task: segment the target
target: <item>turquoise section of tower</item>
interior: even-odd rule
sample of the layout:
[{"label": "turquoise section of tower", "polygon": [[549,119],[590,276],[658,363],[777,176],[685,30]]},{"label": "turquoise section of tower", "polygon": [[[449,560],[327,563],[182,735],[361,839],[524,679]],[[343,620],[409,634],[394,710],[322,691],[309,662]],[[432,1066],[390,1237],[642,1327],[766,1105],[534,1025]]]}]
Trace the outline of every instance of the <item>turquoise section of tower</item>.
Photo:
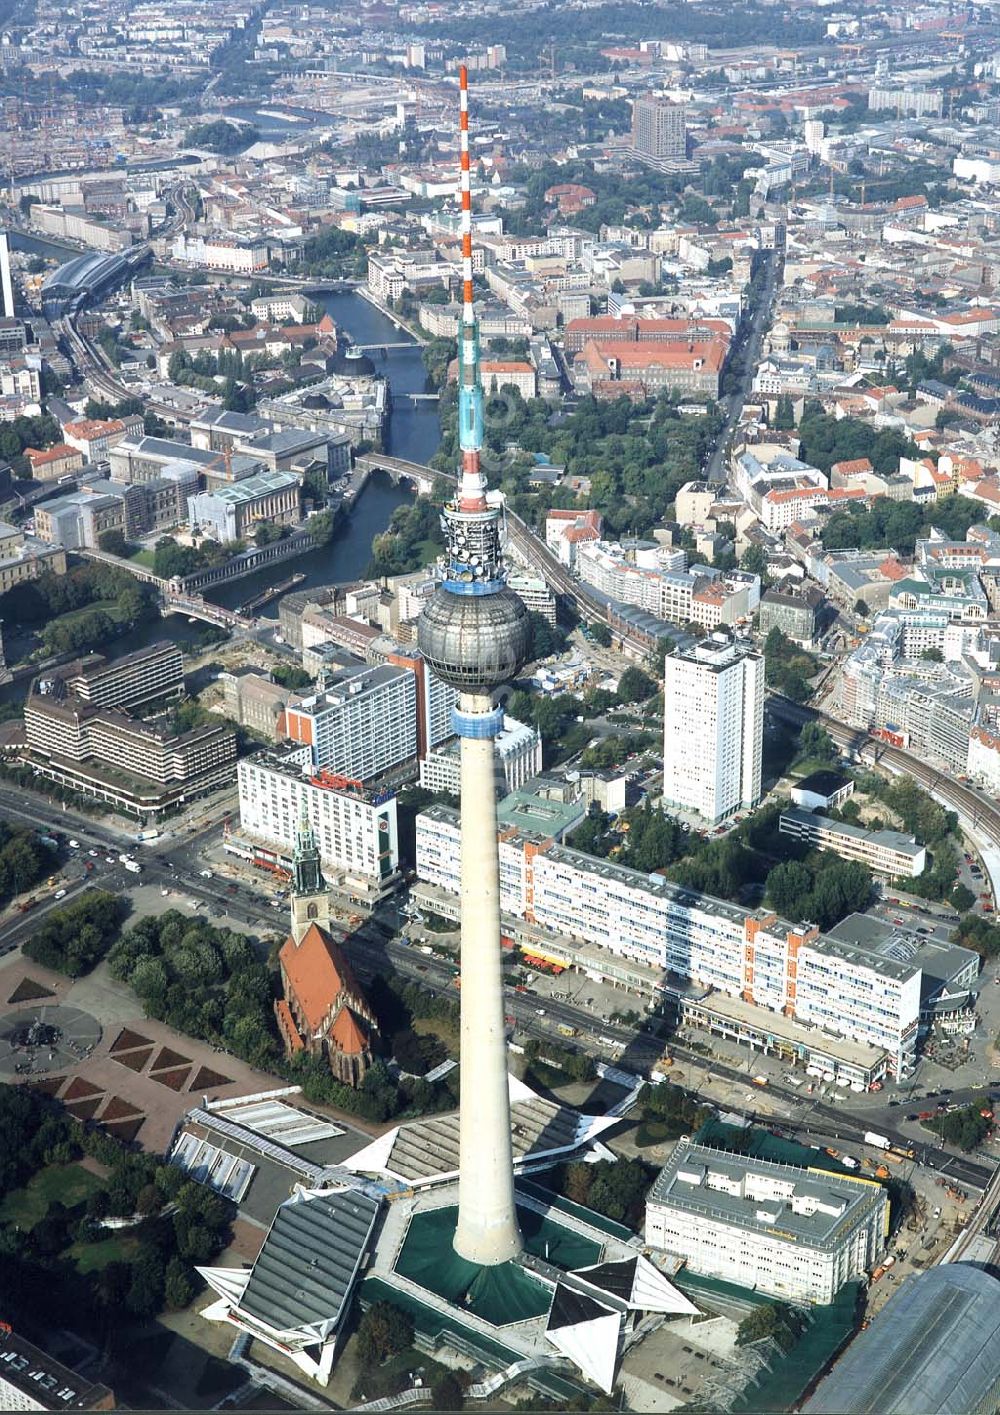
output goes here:
[{"label": "turquoise section of tower", "polygon": [[480,451],[484,444],[484,401],[480,370],[478,323],[459,327],[459,429],[460,447],[463,452]]}]

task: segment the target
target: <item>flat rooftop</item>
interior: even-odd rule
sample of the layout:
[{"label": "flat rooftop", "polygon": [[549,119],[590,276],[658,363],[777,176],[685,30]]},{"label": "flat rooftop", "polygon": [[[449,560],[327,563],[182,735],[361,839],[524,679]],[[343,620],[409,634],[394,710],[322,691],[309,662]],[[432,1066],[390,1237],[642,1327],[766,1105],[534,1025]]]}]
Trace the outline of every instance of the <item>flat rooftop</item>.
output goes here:
[{"label": "flat rooftop", "polygon": [[721,992],[694,999],[695,1005],[726,1021],[751,1030],[765,1031],[767,1035],[800,1048],[805,1048],[808,1054],[818,1054],[866,1070],[872,1069],[881,1062],[885,1054],[882,1049],[830,1034],[817,1028],[806,1026],[782,1014]]},{"label": "flat rooftop", "polygon": [[811,1249],[835,1247],[842,1237],[845,1225],[886,1203],[885,1191],[875,1182],[738,1155],[682,1140],[676,1147],[651,1187],[647,1202],[686,1212],[695,1223],[701,1218],[740,1228],[780,1235],[786,1242]]},{"label": "flat rooftop", "polygon": [[914,836],[892,830],[870,830],[795,807],[782,811],[781,819],[806,827],[812,826],[842,837],[870,843],[912,858],[917,857],[926,847],[917,843]]}]

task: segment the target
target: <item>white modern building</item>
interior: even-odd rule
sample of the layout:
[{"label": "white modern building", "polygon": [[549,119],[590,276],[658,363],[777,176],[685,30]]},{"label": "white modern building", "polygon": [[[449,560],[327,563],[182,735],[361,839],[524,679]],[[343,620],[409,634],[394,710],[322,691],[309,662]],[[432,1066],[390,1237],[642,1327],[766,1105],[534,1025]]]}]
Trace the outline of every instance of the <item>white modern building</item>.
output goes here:
[{"label": "white modern building", "polygon": [[373,792],[309,764],[308,749],[299,749],[283,755],[265,753],[239,761],[238,776],[241,831],[291,859],[301,820],[307,818],[314,833],[324,868],[378,888],[398,870],[397,804],[391,791]]},{"label": "white modern building", "polygon": [[418,759],[417,709],[417,678],[407,667],[388,664],[374,667],[347,668],[322,678],[317,693],[289,703],[285,710],[285,735],[294,745],[309,748],[311,766],[367,783]]},{"label": "white modern building", "polygon": [[923,872],[927,864],[927,847],[917,843],[914,836],[891,830],[870,830],[844,822],[836,821],[812,811],[792,808],[783,812],[779,820],[779,833],[790,836],[818,849],[831,851],[844,859],[860,862],[879,875],[888,878],[902,877],[914,878]]},{"label": "white modern building", "polygon": [[690,1272],[718,1278],[793,1302],[830,1303],[844,1284],[871,1271],[885,1250],[890,1215],[887,1190],[874,1181],[739,1156],[682,1139],[654,1182],[647,1199],[645,1233],[647,1245],[684,1259]]},{"label": "white modern building", "polygon": [[713,825],[739,810],[752,807],[760,800],[761,788],[764,686],[764,664],[762,656],[721,630],[689,649],[679,650],[666,657],[664,687],[664,800],[667,805],[693,811]]},{"label": "white modern building", "polygon": [[[787,922],[766,909],[752,910],[556,843],[538,813],[537,830],[525,829],[523,812],[515,829],[500,823],[500,910],[512,920],[523,921],[540,940],[548,935],[559,948],[568,941],[596,948],[647,971],[659,999],[672,992],[681,1007],[689,981],[711,990],[694,1023],[713,1028],[711,998],[737,999],[744,1012],[725,1024],[736,1039],[782,1052],[768,1017],[793,1019],[854,1043],[816,1073],[863,1087],[881,1074],[907,1075],[914,1062],[920,1012],[921,968],[822,935],[813,924]],[[415,826],[418,879],[450,898],[459,896],[459,824],[457,812],[435,804],[419,815]],[[795,1030],[786,1053],[805,1062],[811,1052],[802,1029]]]},{"label": "white modern building", "polygon": [[[497,756],[497,784],[499,794],[505,795],[518,789],[542,770],[542,747],[540,735],[537,731],[505,715],[502,730],[495,740]],[[458,796],[460,787],[459,739],[454,738],[440,749],[429,752],[420,764],[420,786],[435,792],[446,791]]]}]

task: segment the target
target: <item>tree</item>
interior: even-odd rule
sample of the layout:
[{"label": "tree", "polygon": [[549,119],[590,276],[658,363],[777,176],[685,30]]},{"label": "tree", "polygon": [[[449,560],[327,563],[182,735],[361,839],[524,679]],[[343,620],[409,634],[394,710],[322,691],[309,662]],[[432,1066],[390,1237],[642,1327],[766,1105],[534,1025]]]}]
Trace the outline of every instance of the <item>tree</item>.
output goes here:
[{"label": "tree", "polygon": [[756,1307],[741,1320],[737,1329],[736,1345],[740,1346],[771,1337],[786,1351],[793,1345],[802,1326],[802,1319],[787,1303],[775,1302]]},{"label": "tree", "polygon": [[840,753],[828,731],[816,722],[807,722],[801,730],[799,744],[799,757],[803,759],[808,758],[830,762],[835,760]]},{"label": "tree", "polygon": [[167,1307],[172,1310],[180,1310],[188,1306],[194,1294],[194,1286],[187,1266],[179,1257],[171,1257],[166,1266],[164,1289],[164,1300]]},{"label": "tree", "polygon": [[789,430],[794,429],[794,409],[791,396],[787,394],[781,394],[777,400],[773,425],[776,430]]},{"label": "tree", "polygon": [[653,679],[641,669],[634,665],[630,665],[621,675],[617,690],[620,701],[626,704],[632,704],[645,701],[652,696],[656,689],[656,685]]},{"label": "tree", "polygon": [[953,890],[949,900],[952,908],[961,913],[972,909],[976,901],[976,897],[970,889],[960,882]]},{"label": "tree", "polygon": [[612,641],[612,636],[610,630],[606,624],[597,621],[589,626],[590,635],[594,642],[603,647],[610,648]]},{"label": "tree", "polygon": [[378,1366],[390,1356],[412,1345],[414,1334],[413,1318],[409,1313],[387,1301],[375,1302],[362,1316],[357,1331],[357,1352],[359,1361],[366,1366]]},{"label": "tree", "polygon": [[766,897],[773,908],[781,915],[795,921],[807,918],[811,907],[813,879],[812,873],[805,863],[790,859],[775,866],[768,874],[766,884]]},{"label": "tree", "polygon": [[937,663],[944,663],[944,655],[940,648],[932,645],[923,649],[920,655],[921,660]]},{"label": "tree", "polygon": [[98,540],[99,548],[106,553],[121,557],[127,557],[131,548],[122,531],[117,529],[113,529],[99,533]]},{"label": "tree", "polygon": [[449,1371],[434,1381],[431,1391],[432,1405],[434,1409],[443,1411],[462,1410],[465,1404],[465,1399],[462,1386],[458,1378],[454,1373]]},{"label": "tree", "polygon": [[767,587],[770,583],[768,568],[768,556],[766,551],[761,545],[752,544],[747,547],[740,563],[740,568],[748,573],[756,574],[760,577],[762,586]]}]

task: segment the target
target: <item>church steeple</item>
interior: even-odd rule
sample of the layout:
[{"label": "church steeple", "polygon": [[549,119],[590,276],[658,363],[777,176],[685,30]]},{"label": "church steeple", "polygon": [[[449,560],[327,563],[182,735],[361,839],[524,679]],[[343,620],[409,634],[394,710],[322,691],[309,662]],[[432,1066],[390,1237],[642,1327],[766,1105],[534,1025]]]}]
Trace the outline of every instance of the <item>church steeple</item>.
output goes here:
[{"label": "church steeple", "polygon": [[291,933],[297,945],[312,923],[328,930],[330,922],[330,900],[327,885],[322,872],[319,849],[308,817],[303,813],[299,823],[293,860],[293,876],[290,902],[291,908]]},{"label": "church steeple", "polygon": [[326,888],[321,869],[319,852],[313,831],[307,815],[304,812],[300,819],[293,858],[293,888],[295,893],[302,895],[314,894]]}]

